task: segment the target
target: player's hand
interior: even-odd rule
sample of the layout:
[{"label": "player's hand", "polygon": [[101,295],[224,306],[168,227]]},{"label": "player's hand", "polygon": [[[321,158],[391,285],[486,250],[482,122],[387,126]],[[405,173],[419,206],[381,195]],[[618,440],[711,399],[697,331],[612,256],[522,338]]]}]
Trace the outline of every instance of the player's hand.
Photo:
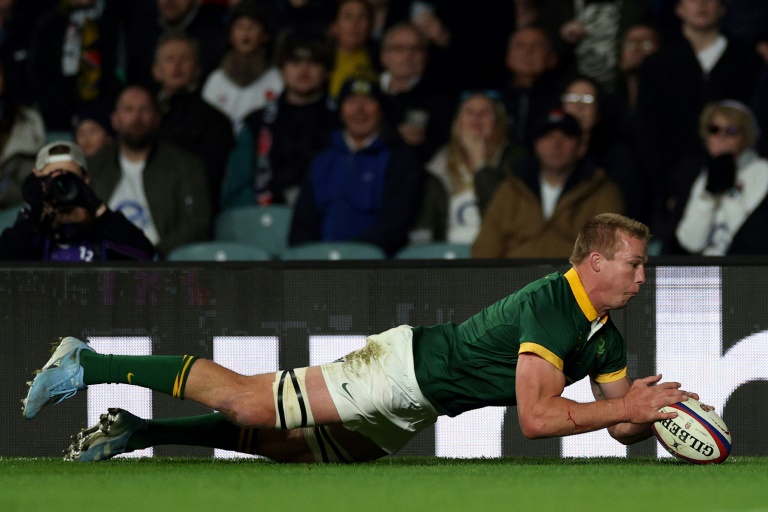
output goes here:
[{"label": "player's hand", "polygon": [[687,397],[692,398],[696,400],[700,400],[698,394],[693,392],[686,391],[682,391]]},{"label": "player's hand", "polygon": [[677,416],[676,412],[663,413],[658,410],[664,407],[679,402],[687,400],[686,392],[680,389],[681,384],[676,382],[659,383],[661,379],[661,374],[641,379],[635,380],[623,400],[629,418],[628,422],[638,424],[655,422],[659,420],[673,418]]}]

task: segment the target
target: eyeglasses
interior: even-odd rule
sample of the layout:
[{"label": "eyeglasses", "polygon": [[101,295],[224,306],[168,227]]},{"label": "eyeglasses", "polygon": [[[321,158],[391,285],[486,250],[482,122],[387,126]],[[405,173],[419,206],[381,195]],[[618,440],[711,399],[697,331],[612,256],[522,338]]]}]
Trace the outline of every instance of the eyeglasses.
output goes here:
[{"label": "eyeglasses", "polygon": [[461,103],[473,96],[478,95],[484,96],[492,100],[502,102],[502,96],[500,92],[496,90],[488,89],[486,90],[470,90],[464,91],[458,96]]},{"label": "eyeglasses", "polygon": [[653,50],[656,46],[656,42],[652,40],[629,40],[624,42],[624,48],[628,50],[633,50],[640,49],[646,52]]},{"label": "eyeglasses", "polygon": [[596,99],[594,95],[590,94],[567,93],[561,96],[561,102],[566,103],[574,103],[591,104],[595,103]]},{"label": "eyeglasses", "polygon": [[713,124],[707,127],[707,132],[711,135],[721,134],[730,137],[738,136],[740,132],[739,128],[732,126],[720,126]]}]

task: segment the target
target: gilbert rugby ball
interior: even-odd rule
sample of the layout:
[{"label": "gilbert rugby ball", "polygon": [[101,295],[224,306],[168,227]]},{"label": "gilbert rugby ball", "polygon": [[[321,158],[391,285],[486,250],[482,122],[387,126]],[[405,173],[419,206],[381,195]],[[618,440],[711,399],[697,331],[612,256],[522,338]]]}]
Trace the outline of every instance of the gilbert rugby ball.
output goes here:
[{"label": "gilbert rugby ball", "polygon": [[731,434],[723,420],[715,413],[713,408],[691,398],[684,402],[680,402],[660,409],[661,412],[677,412],[678,417],[659,421],[652,424],[652,430],[661,445],[672,455],[679,459],[696,464],[710,464],[723,462],[730,454],[732,445]]}]

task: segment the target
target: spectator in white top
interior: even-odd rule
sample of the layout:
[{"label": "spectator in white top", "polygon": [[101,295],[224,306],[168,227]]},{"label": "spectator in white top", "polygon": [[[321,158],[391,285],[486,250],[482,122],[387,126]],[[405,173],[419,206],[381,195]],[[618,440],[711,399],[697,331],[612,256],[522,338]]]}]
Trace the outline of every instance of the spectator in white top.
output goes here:
[{"label": "spectator in white top", "polygon": [[768,221],[768,160],[759,156],[755,149],[758,131],[754,116],[746,105],[732,100],[709,103],[702,113],[700,120],[700,133],[707,149],[708,159],[694,182],[681,219],[676,229],[676,236],[681,247],[690,253],[714,256],[741,254],[768,254],[768,239],[765,235],[765,226]]},{"label": "spectator in white top", "polygon": [[229,117],[233,124],[234,133],[239,132],[246,116],[250,113],[263,107],[278,96],[283,88],[283,83],[279,70],[271,64],[268,53],[268,46],[270,39],[267,17],[255,0],[243,0],[232,8],[229,29],[229,49],[225,54],[219,67],[210,74],[203,87],[202,98]]}]

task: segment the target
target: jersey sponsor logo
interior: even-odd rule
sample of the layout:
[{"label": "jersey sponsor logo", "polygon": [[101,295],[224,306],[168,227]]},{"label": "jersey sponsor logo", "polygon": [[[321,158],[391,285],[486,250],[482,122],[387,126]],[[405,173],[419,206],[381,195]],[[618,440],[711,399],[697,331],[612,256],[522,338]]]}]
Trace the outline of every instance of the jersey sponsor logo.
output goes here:
[{"label": "jersey sponsor logo", "polygon": [[350,397],[354,402],[354,397],[352,396],[350,391],[346,387],[350,384],[345,382],[346,383],[342,383],[342,388]]},{"label": "jersey sponsor logo", "polygon": [[130,371],[127,375],[127,378],[128,384],[132,384],[132,377],[135,375],[131,372]]}]

